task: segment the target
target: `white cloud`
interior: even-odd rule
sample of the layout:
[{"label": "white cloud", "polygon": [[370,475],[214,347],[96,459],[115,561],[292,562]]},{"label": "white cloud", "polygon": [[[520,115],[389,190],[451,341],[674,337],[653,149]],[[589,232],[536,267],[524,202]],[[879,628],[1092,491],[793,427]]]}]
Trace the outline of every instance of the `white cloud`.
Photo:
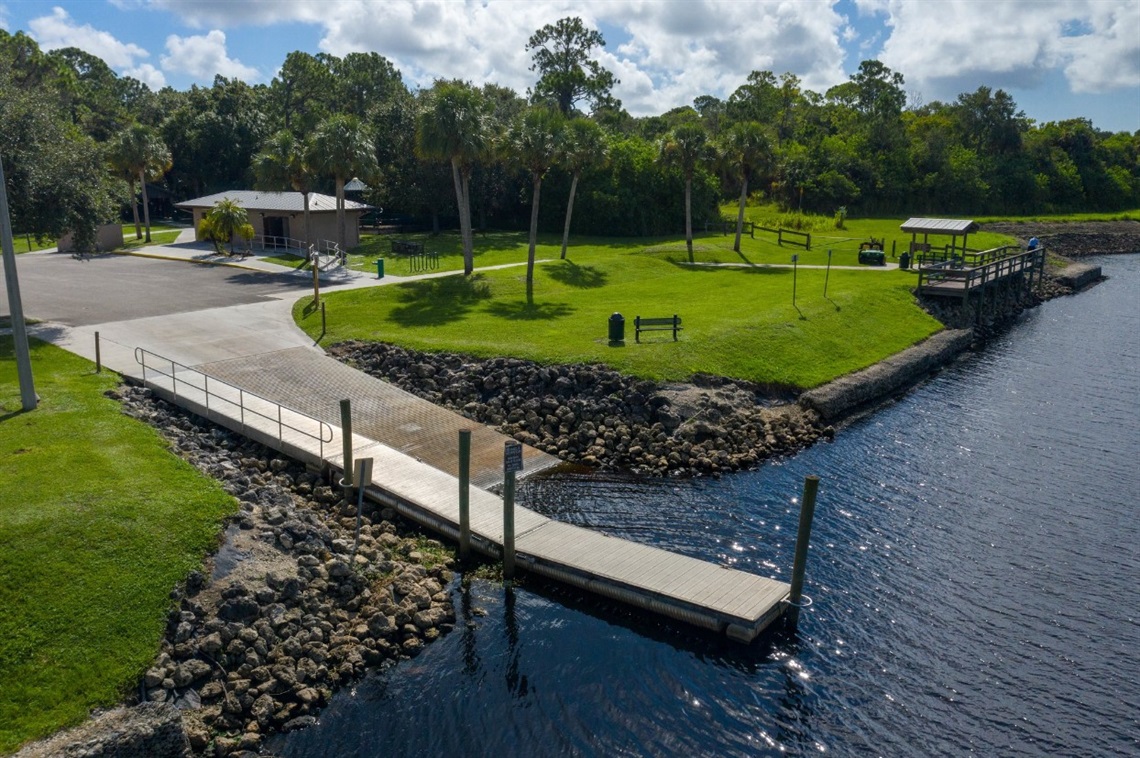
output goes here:
[{"label": "white cloud", "polygon": [[1018,0],[981,4],[964,0],[942,0],[937,3],[919,3],[902,0],[861,0],[860,6],[884,14],[891,33],[878,57],[889,67],[904,74],[910,87],[916,85],[935,98],[946,99],[982,85],[1009,88],[1032,88],[1042,82],[1050,70],[1062,70],[1072,92],[1106,92],[1122,88],[1140,86],[1140,4],[1133,0],[1066,0],[1062,1]]},{"label": "white cloud", "polygon": [[642,0],[548,0],[541,2],[449,2],[442,0],[379,3],[354,0],[250,0],[240,3],[221,3],[204,0],[154,0],[150,5],[175,13],[188,25],[220,28],[239,25],[297,22],[319,25],[324,30],[319,49],[340,56],[356,51],[375,51],[392,60],[410,85],[429,86],[434,78],[459,78],[481,83],[489,80],[523,93],[536,81],[525,45],[533,31],[566,16],[579,16],[591,28],[605,28],[631,40],[610,39],[598,59],[621,80],[614,93],[634,115],[655,113],[689,103],[700,94],[728,97],[756,69],[796,73],[808,88],[825,89],[845,78],[840,38],[847,22],[833,10],[831,0],[805,0],[757,3],[728,0],[688,0],[684,2],[649,2]]},{"label": "white cloud", "polygon": [[185,73],[199,80],[211,80],[216,75],[250,81],[257,81],[261,78],[258,69],[243,65],[239,60],[230,58],[226,51],[226,34],[219,30],[212,30],[205,35],[182,37],[175,35],[168,36],[166,42],[167,55],[161,56],[161,65],[166,72]]},{"label": "white cloud", "polygon": [[166,78],[162,72],[151,64],[144,63],[136,67],[124,69],[121,74],[132,77],[144,83],[152,90],[156,91],[166,86]]},{"label": "white cloud", "polygon": [[[320,30],[320,50],[339,56],[356,51],[374,51],[390,59],[412,86],[429,86],[434,78],[461,78],[480,84],[489,80],[523,93],[536,81],[525,42],[537,28],[567,16],[580,16],[588,27],[604,30],[608,43],[598,59],[621,80],[613,92],[634,115],[658,114],[705,93],[727,98],[755,69],[795,73],[806,88],[821,92],[846,79],[858,57],[876,57],[905,76],[907,88],[927,99],[951,99],[981,85],[1022,90],[1042,86],[1052,71],[1062,71],[1073,93],[1106,92],[1140,85],[1140,3],[1135,0],[937,0],[767,0],[758,3],[735,0],[487,0],[459,2],[448,0],[243,0],[111,0],[127,7],[140,3],[172,13],[188,26],[215,30],[278,24],[310,25]],[[256,78],[249,68],[227,57],[214,32],[193,39],[204,49],[191,56],[188,42],[179,49],[197,64],[179,64],[184,70]]]},{"label": "white cloud", "polygon": [[28,23],[31,35],[44,51],[70,47],[79,48],[102,59],[112,69],[119,70],[136,66],[137,59],[149,57],[149,53],[141,47],[132,43],[123,43],[108,32],[98,30],[88,24],[78,25],[62,7],[53,7],[51,15],[31,19]]},{"label": "white cloud", "polygon": [[150,7],[174,13],[190,26],[197,28],[220,28],[252,25],[263,26],[291,22],[320,23],[329,15],[326,10],[336,15],[340,6],[354,5],[361,6],[375,6],[371,10],[383,10],[379,6],[388,5],[388,2],[364,2],[359,0],[129,0],[112,0],[119,3],[145,3]]}]

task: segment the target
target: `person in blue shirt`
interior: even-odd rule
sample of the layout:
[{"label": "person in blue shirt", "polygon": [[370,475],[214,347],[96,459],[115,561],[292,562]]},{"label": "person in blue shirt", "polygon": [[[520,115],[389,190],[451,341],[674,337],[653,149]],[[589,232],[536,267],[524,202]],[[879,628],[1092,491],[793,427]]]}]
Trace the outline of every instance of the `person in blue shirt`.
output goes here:
[{"label": "person in blue shirt", "polygon": [[1027,250],[1032,251],[1037,249],[1040,245],[1038,238],[1034,236],[1029,239],[1028,243]]}]

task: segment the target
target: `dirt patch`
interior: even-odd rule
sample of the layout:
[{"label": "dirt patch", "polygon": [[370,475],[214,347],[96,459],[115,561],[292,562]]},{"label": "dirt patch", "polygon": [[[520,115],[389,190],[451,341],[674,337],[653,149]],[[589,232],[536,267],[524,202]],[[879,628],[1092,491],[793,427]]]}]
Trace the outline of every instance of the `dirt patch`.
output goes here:
[{"label": "dirt patch", "polygon": [[982,230],[1015,236],[1024,246],[1031,237],[1037,237],[1049,252],[1068,257],[1081,257],[1094,255],[1135,253],[1140,251],[1140,221],[1122,221],[1066,222],[995,222],[981,225]]}]

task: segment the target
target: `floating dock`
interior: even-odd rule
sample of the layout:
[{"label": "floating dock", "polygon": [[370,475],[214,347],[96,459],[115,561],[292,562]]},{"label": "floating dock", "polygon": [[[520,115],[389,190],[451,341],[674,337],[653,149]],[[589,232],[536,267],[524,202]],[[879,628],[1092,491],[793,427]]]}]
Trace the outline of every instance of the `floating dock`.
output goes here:
[{"label": "floating dock", "polygon": [[[749,643],[787,610],[791,585],[553,520],[526,508],[514,507],[516,565],[538,575]],[[311,466],[343,472],[344,439],[341,427],[194,367],[187,367],[141,349],[135,351],[144,383],[162,398]],[[353,419],[352,429],[369,429],[369,435],[351,434],[352,459],[373,458],[372,480],[365,493],[375,502],[395,508],[402,515],[453,540],[459,537],[459,479],[451,473],[455,463],[435,465],[386,443],[384,424],[376,420]],[[458,459],[458,433],[461,428],[473,428],[472,460],[502,460],[504,436],[489,430],[479,433],[477,424],[422,400],[414,399],[428,408],[403,410],[391,416],[397,428],[408,414],[431,414],[433,439],[452,441],[433,444],[434,456]],[[472,547],[488,557],[503,557],[503,499],[483,488],[469,488]],[[529,474],[558,460],[533,449],[524,450],[524,471]],[[391,386],[344,366],[355,375],[350,380],[355,388],[367,382]]]}]

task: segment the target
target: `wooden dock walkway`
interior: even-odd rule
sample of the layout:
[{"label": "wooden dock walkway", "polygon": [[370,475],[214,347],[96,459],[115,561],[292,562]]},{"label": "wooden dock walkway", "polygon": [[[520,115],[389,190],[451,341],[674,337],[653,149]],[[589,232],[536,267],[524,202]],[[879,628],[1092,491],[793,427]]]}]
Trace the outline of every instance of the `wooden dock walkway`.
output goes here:
[{"label": "wooden dock walkway", "polygon": [[[720,633],[743,643],[749,643],[787,610],[788,584],[556,521],[528,509],[514,507],[516,565],[534,573],[633,606]],[[339,426],[285,406],[222,379],[137,350],[145,384],[162,397],[208,419],[310,465],[343,471],[343,435]],[[373,501],[388,506],[421,525],[456,540],[459,534],[459,481],[451,473],[355,432],[352,437],[353,459],[373,458],[373,475],[365,494]],[[470,519],[473,549],[496,559],[503,555],[503,498],[476,486],[470,488]]]},{"label": "wooden dock walkway", "polygon": [[1042,247],[1031,251],[1009,254],[1009,248],[997,248],[992,250],[950,259],[931,262],[920,257],[916,269],[919,276],[917,288],[918,295],[958,298],[965,302],[974,293],[983,293],[991,287],[1016,280],[1029,290],[1044,276],[1045,251]]}]

